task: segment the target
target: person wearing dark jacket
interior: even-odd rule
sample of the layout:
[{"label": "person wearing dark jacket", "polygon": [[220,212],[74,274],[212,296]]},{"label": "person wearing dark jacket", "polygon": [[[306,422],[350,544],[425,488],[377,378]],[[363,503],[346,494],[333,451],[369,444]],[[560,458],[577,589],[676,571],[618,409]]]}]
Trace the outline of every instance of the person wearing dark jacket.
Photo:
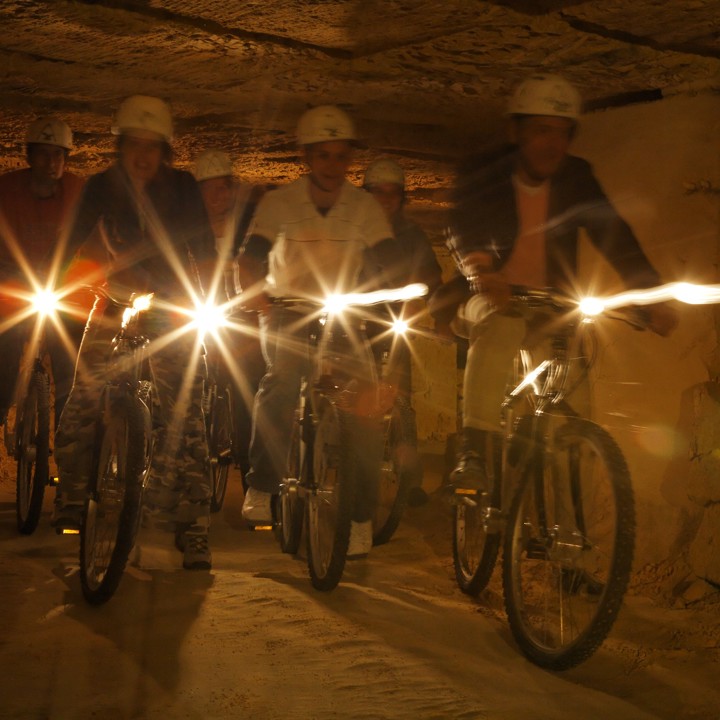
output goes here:
[{"label": "person wearing dark jacket", "polygon": [[[442,284],[442,272],[428,237],[421,227],[405,214],[406,195],[405,174],[402,167],[390,159],[381,158],[369,164],[364,174],[363,188],[373,195],[383,209],[392,228],[396,252],[401,261],[395,266],[385,269],[383,281],[390,287],[407,285],[411,283],[425,283],[428,287],[428,294],[433,292]],[[397,384],[397,388],[410,410],[411,378],[412,365],[410,349],[405,339],[399,338],[393,341],[375,343],[375,353],[389,352],[389,371]],[[411,506],[423,505],[428,498],[421,485],[423,472],[417,447],[403,449],[408,455],[407,465],[411,468],[413,483],[408,495],[408,501]],[[404,306],[400,305],[391,309],[393,313],[411,321],[415,314],[412,302]],[[382,335],[381,331],[368,323],[368,333]]]},{"label": "person wearing dark jacket", "polygon": [[[171,342],[166,339],[183,321],[168,307],[192,307],[191,292],[198,297],[212,289],[216,259],[214,238],[197,184],[191,174],[170,167],[172,122],[168,106],[158,98],[136,95],[121,103],[112,132],[118,136],[118,161],[105,171],[88,179],[69,238],[69,254],[78,250],[102,260],[110,294],[127,301],[132,294],[153,293],[153,303],[144,318],[144,329],[152,341],[148,349],[156,411],[153,417],[154,446],[145,499],[147,509],[160,524],[171,524],[186,569],[210,569],[211,561],[208,538],[211,491],[208,452],[202,409],[203,378],[199,362],[199,345],[193,333],[175,333]],[[60,420],[55,452],[60,477],[53,524],[61,528],[78,526],[91,467],[94,423],[112,338],[120,326],[122,310],[98,298],[89,317],[78,359],[73,387]]]},{"label": "person wearing dark jacket", "polygon": [[[511,150],[494,161],[467,172],[457,184],[449,241],[455,248],[461,273],[436,292],[429,306],[439,325],[450,325],[470,340],[463,390],[463,425],[458,463],[450,478],[453,486],[482,489],[485,483],[483,450],[488,432],[499,431],[499,409],[503,397],[507,372],[527,330],[526,319],[503,313],[513,285],[574,289],[579,235],[581,228],[629,287],[639,288],[657,285],[661,281],[627,223],[619,216],[601,188],[588,161],[568,154],[582,106],[577,90],[561,76],[536,74],[520,84],[509,105]],[[675,312],[666,305],[649,306],[650,328],[662,336],[670,333],[677,322]]]}]

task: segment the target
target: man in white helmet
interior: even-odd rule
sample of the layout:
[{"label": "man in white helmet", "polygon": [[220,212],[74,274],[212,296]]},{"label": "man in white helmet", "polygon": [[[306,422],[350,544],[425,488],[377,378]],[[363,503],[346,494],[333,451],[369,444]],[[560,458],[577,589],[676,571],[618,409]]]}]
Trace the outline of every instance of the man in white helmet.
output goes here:
[{"label": "man in white helmet", "polygon": [[[71,130],[66,123],[55,117],[40,117],[29,126],[26,136],[26,156],[28,167],[0,175],[0,283],[6,288],[0,299],[0,321],[9,320],[18,308],[9,295],[12,287],[22,290],[32,289],[31,278],[27,277],[28,269],[34,276],[35,281],[42,285],[60,272],[59,262],[63,254],[61,246],[82,189],[83,179],[66,170],[67,157],[73,146]],[[72,350],[68,349],[62,335],[51,322],[46,324],[46,343],[51,360],[55,387],[55,415],[57,421],[71,387],[76,354],[85,322],[63,314],[62,319]],[[13,395],[24,342],[29,332],[28,323],[24,322],[10,327],[0,334],[0,352],[4,365],[0,381],[0,426],[4,423]]]},{"label": "man in white helmet", "polygon": [[[335,106],[319,106],[305,112],[298,122],[297,138],[308,171],[298,179],[265,195],[260,203],[240,256],[240,282],[246,294],[246,306],[259,311],[264,353],[268,367],[255,400],[250,458],[251,464],[243,513],[247,520],[258,523],[271,521],[271,497],[278,492],[288,454],[291,429],[302,376],[307,373],[307,355],[296,351],[307,343],[307,328],[297,317],[272,306],[272,298],[306,297],[320,299],[331,293],[357,291],[359,274],[367,256],[372,255],[374,265],[388,265],[387,254],[393,255],[392,231],[382,210],[374,198],[348,182],[346,176],[352,162],[356,136],[353,124],[347,114]],[[349,557],[366,555],[372,545],[371,498],[358,504],[358,512],[352,523]]]},{"label": "man in white helmet", "polygon": [[[220,149],[208,149],[196,157],[194,172],[216,240],[216,249],[225,269],[225,288],[229,299],[235,296],[238,291],[235,277],[237,269],[236,257],[259,201],[265,191],[265,187],[240,184],[234,178],[231,157]],[[249,448],[253,399],[265,370],[265,363],[257,336],[257,313],[245,313],[241,321],[247,326],[248,332],[235,337],[229,347],[238,371],[229,375],[234,379],[233,455],[235,463],[240,469],[244,483],[249,471]]]},{"label": "man in white helmet", "polygon": [[[561,76],[537,74],[520,83],[508,106],[510,149],[497,160],[472,170],[459,180],[451,230],[461,261],[462,275],[439,290],[429,304],[439,322],[449,323],[459,302],[467,302],[461,315],[470,343],[464,378],[462,435],[458,463],[451,476],[451,486],[481,489],[485,486],[484,461],[487,434],[499,430],[499,415],[508,370],[526,332],[526,320],[502,314],[513,286],[573,288],[576,273],[579,232],[583,228],[595,246],[613,266],[628,287],[650,287],[660,283],[659,276],[643,252],[632,231],[612,207],[587,161],[568,154],[581,111],[580,94]],[[678,320],[668,305],[649,306],[651,329],[663,336],[671,332]]]},{"label": "man in white helmet", "polygon": [[[430,294],[442,283],[442,272],[427,235],[414,221],[407,217],[404,211],[406,203],[405,174],[403,168],[392,160],[383,158],[374,161],[368,165],[363,178],[363,188],[372,194],[383,209],[391,225],[398,255],[401,261],[396,267],[386,268],[385,272],[389,285],[403,286],[412,283],[425,283]],[[411,357],[407,344],[401,341],[393,344],[391,362],[401,392],[409,404],[410,392]],[[410,505],[417,506],[427,501],[427,496],[421,486],[422,472],[419,458],[415,452],[413,457],[415,485],[411,489],[408,498]]]},{"label": "man in white helmet", "polygon": [[[211,490],[207,472],[208,452],[202,410],[203,378],[198,361],[199,349],[193,332],[176,335],[170,343],[164,341],[184,322],[168,306],[192,307],[188,284],[202,298],[202,288],[211,292],[216,261],[214,240],[200,193],[192,174],[171,168],[173,125],[169,107],[159,98],[135,94],[121,103],[111,132],[117,136],[117,160],[108,169],[88,179],[69,238],[69,252],[79,248],[105,256],[107,283],[112,295],[127,300],[132,293],[154,293],[153,304],[144,317],[144,329],[152,341],[148,349],[157,411],[153,414],[154,446],[145,501],[156,521],[174,529],[185,569],[210,569],[211,559],[208,538]],[[92,460],[93,426],[111,342],[120,324],[122,311],[99,297],[90,315],[78,358],[74,385],[62,416],[55,447],[60,479],[53,522],[59,528],[77,525],[83,507]]]}]

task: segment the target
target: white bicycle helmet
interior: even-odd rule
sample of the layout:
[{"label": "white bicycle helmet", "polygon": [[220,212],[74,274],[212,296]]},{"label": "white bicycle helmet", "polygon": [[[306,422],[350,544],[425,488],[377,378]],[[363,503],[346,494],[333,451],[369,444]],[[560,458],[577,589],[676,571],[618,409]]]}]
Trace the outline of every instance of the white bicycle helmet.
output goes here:
[{"label": "white bicycle helmet", "polygon": [[581,116],[581,97],[576,88],[564,78],[558,75],[546,74],[537,74],[528,78],[518,86],[509,103],[507,111],[509,115],[538,115],[564,117],[576,120]]},{"label": "white bicycle helmet", "polygon": [[68,125],[60,119],[53,117],[42,117],[35,120],[28,128],[26,135],[26,144],[44,144],[56,146],[69,150],[73,148],[73,138],[72,133]]},{"label": "white bicycle helmet", "polygon": [[300,118],[297,128],[297,141],[300,146],[304,146],[324,142],[340,140],[346,140],[353,141],[357,139],[353,122],[345,112],[336,106],[325,105],[313,108],[305,112]]},{"label": "white bicycle helmet", "polygon": [[194,173],[195,177],[198,182],[214,178],[232,176],[233,172],[232,162],[228,154],[220,150],[212,149],[203,152],[196,158]]},{"label": "white bicycle helmet", "polygon": [[169,107],[164,101],[156,97],[141,95],[135,95],[129,97],[121,103],[111,130],[114,135],[128,135],[148,133],[159,136],[166,142],[170,143],[173,138],[173,123]]}]

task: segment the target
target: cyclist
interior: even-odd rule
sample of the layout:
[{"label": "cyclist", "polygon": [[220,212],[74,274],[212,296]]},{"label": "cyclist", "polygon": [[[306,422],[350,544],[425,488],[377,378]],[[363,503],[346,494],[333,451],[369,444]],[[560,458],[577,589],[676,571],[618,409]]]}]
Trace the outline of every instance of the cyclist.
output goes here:
[{"label": "cyclist", "polygon": [[[356,290],[365,255],[373,256],[372,264],[388,265],[394,251],[391,229],[378,202],[345,179],[353,159],[356,134],[352,121],[345,112],[334,106],[318,106],[304,113],[298,122],[297,137],[308,172],[298,179],[265,195],[260,204],[239,258],[240,283],[245,292],[245,307],[259,311],[262,344],[268,369],[262,380],[255,400],[250,454],[251,468],[247,481],[249,486],[243,506],[243,517],[251,522],[264,523],[271,521],[271,497],[278,492],[288,455],[292,424],[302,376],[307,372],[307,329],[272,305],[271,298],[294,297],[324,298],[327,294]],[[371,508],[368,503],[360,503],[351,527],[349,556],[365,556],[372,545]]]},{"label": "cyclist", "polygon": [[[395,267],[386,269],[388,284],[401,286],[411,283],[426,283],[430,294],[442,283],[442,272],[428,237],[420,227],[406,216],[404,211],[406,200],[405,175],[403,168],[394,161],[387,159],[378,159],[367,166],[363,179],[363,187],[374,196],[383,209],[391,225],[398,252],[403,260]],[[394,343],[392,350],[392,367],[399,380],[399,391],[409,398],[411,390],[411,357],[406,343]],[[416,506],[424,504],[427,500],[427,495],[421,486],[422,474],[419,457],[413,459],[416,466],[413,486],[408,497],[409,504]]]},{"label": "cyclist", "polygon": [[[228,298],[232,298],[236,293],[236,256],[264,188],[242,185],[234,180],[231,157],[222,150],[210,149],[200,154],[196,159],[194,173],[197,180],[216,240],[216,249],[225,269],[225,285]],[[238,368],[233,387],[235,392],[233,454],[245,482],[249,469],[249,446],[251,430],[252,403],[261,378],[265,371],[265,364],[257,334],[257,314],[246,313],[243,320],[249,331],[239,336],[230,348]]]},{"label": "cyclist", "polygon": [[[28,167],[0,175],[0,281],[7,291],[11,288],[24,289],[33,288],[28,273],[36,275],[33,279],[42,286],[53,272],[58,273],[62,252],[60,248],[82,189],[83,179],[65,169],[73,143],[72,132],[66,123],[55,117],[40,117],[29,125],[26,136],[26,156]],[[71,386],[76,354],[82,335],[85,321],[68,316],[63,316],[64,332],[48,322],[46,328],[46,340],[55,386],[55,416],[58,420]],[[0,381],[0,425],[4,424],[13,399],[15,382],[18,374],[24,342],[29,333],[27,321],[12,325],[11,321],[0,333],[0,352],[4,365]],[[1,298],[3,321],[11,314],[13,301],[4,292]]]},{"label": "cyclist", "polygon": [[[659,283],[659,276],[643,252],[632,231],[611,205],[587,161],[568,154],[581,112],[581,99],[577,89],[561,76],[540,74],[531,76],[518,86],[508,106],[511,148],[490,164],[472,168],[458,181],[451,230],[461,258],[462,274],[438,290],[430,303],[437,320],[447,322],[462,301],[455,327],[470,340],[463,390],[463,428],[457,464],[450,477],[452,486],[482,489],[485,481],[483,456],[487,433],[497,430],[507,372],[526,332],[526,320],[503,312],[513,284],[538,287],[572,288],[576,272],[578,238],[581,227],[629,287],[650,287]],[[650,328],[662,336],[671,333],[678,320],[671,307],[660,304],[648,307]]]},{"label": "cyclist", "polygon": [[[210,569],[211,558],[208,540],[211,488],[207,470],[208,451],[202,412],[203,378],[197,363],[199,346],[190,332],[168,341],[164,337],[179,324],[169,305],[189,306],[187,284],[198,285],[195,269],[200,272],[203,288],[210,289],[216,258],[213,236],[197,185],[191,174],[171,168],[173,125],[169,108],[162,99],[137,94],[121,102],[111,133],[117,136],[117,160],[108,169],[88,179],[69,238],[70,251],[84,243],[91,251],[104,253],[110,294],[128,299],[132,293],[154,292],[154,302],[146,317],[147,331],[153,340],[149,349],[155,396],[154,431],[155,442],[145,501],[150,514],[173,527],[186,569]],[[98,299],[89,317],[79,355],[73,388],[61,419],[55,450],[60,482],[53,522],[56,527],[78,526],[92,459],[94,419],[104,380],[103,373],[113,337],[121,322],[118,310]]]}]

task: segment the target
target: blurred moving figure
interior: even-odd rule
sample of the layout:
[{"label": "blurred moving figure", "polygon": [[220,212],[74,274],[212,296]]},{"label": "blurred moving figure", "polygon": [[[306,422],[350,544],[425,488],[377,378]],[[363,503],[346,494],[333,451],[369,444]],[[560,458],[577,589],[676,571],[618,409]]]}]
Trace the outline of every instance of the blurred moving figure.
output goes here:
[{"label": "blurred moving figure", "polygon": [[[33,321],[4,325],[18,308],[17,302],[9,296],[13,289],[27,292],[34,289],[32,279],[43,289],[49,281],[55,287],[60,279],[63,243],[83,186],[83,179],[65,169],[69,154],[73,147],[72,131],[66,123],[55,117],[39,117],[28,128],[25,141],[28,167],[0,175],[0,283],[6,290],[0,293],[0,356],[3,360],[3,371],[0,375],[0,425],[4,424],[13,398],[24,342],[28,339]],[[77,352],[86,320],[63,314],[64,333],[51,323],[46,323],[45,334],[55,387],[55,418],[57,423],[70,390]]]},{"label": "blurred moving figure", "polygon": [[[308,171],[297,180],[266,195],[260,203],[239,258],[240,279],[246,308],[259,311],[262,344],[268,369],[261,382],[255,401],[250,455],[251,465],[243,511],[246,520],[265,524],[272,520],[271,499],[278,491],[286,466],[292,425],[302,377],[308,374],[307,324],[297,312],[287,312],[272,303],[273,299],[306,297],[321,301],[330,293],[344,293],[357,290],[359,275],[365,262],[382,267],[392,266],[394,247],[391,229],[382,210],[372,197],[350,183],[346,177],[352,161],[356,137],[354,125],[346,113],[335,106],[318,106],[305,112],[298,122],[297,139]],[[368,502],[356,502],[356,514],[352,523],[348,557],[367,555],[372,544],[372,510]]]},{"label": "blurred moving figure", "polygon": [[[487,433],[499,431],[500,409],[509,369],[533,318],[504,313],[512,284],[538,288],[550,286],[572,292],[576,284],[578,239],[582,228],[628,287],[651,287],[661,281],[627,223],[615,211],[586,160],[568,154],[581,112],[581,98],[576,88],[561,76],[540,74],[528,78],[518,86],[508,105],[510,149],[497,160],[474,168],[459,178],[450,236],[462,273],[437,291],[429,303],[438,323],[450,323],[470,341],[463,391],[463,425],[457,465],[452,473],[450,486],[482,491],[487,485],[484,468]],[[678,322],[675,312],[666,305],[648,306],[651,329],[661,335],[669,334]]]},{"label": "blurred moving figure", "polygon": [[[216,249],[224,270],[225,288],[229,300],[239,292],[236,257],[258,204],[265,188],[240,184],[233,177],[232,160],[228,154],[219,149],[209,149],[197,157],[194,170],[216,241]],[[249,449],[252,425],[252,405],[261,379],[265,372],[265,363],[260,345],[257,313],[242,312],[239,321],[247,328],[246,332],[227,334],[226,340],[234,362],[234,367],[226,368],[232,381],[233,395],[232,406],[234,410],[232,448],[234,464],[240,468],[244,486],[247,490],[246,478],[250,468]]]},{"label": "blurred moving figure", "polygon": [[[154,415],[154,447],[145,498],[146,508],[158,523],[171,525],[186,569],[210,569],[211,561],[208,537],[211,491],[208,475],[208,449],[202,410],[203,378],[199,364],[200,346],[193,332],[171,334],[186,321],[172,307],[192,308],[189,286],[201,297],[201,287],[211,291],[216,263],[214,240],[197,184],[191,174],[171,168],[173,129],[171,113],[164,100],[137,94],[126,99],[119,108],[111,133],[117,136],[117,160],[107,170],[88,179],[69,239],[69,252],[83,245],[89,252],[104,253],[110,294],[127,299],[133,294],[154,293],[153,305],[143,318],[152,341],[149,350],[156,411]],[[98,298],[89,317],[77,364],[74,385],[61,419],[55,450],[60,479],[53,522],[56,527],[78,527],[92,462],[94,419],[104,380],[104,367],[121,319],[116,308]]]}]

